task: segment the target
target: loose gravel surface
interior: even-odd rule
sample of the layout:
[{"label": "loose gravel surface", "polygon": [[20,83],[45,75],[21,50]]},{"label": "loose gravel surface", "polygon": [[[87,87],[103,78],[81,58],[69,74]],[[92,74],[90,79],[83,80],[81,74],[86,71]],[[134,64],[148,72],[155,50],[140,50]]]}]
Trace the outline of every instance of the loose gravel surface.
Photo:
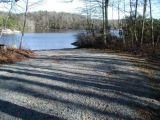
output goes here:
[{"label": "loose gravel surface", "polygon": [[[76,50],[63,50],[41,51],[36,52],[37,56],[25,61],[12,64],[8,64],[0,66],[0,119],[5,120],[18,120],[22,119],[27,120],[114,120],[118,119],[135,120],[135,119],[142,120],[158,119],[157,114],[160,109],[160,88],[159,79],[152,81],[150,77],[142,71],[132,62],[127,57],[119,56],[115,54],[98,52],[86,50]],[[159,69],[157,69],[157,77],[159,77]]]}]

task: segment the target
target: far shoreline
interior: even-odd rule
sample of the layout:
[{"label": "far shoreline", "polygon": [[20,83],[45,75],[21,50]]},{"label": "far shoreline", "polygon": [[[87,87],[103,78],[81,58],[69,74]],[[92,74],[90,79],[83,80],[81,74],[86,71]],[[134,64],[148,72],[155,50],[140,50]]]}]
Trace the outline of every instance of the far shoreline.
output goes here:
[{"label": "far shoreline", "polygon": [[56,29],[52,31],[43,31],[35,32],[37,31],[33,32],[29,32],[27,31],[23,34],[30,33],[61,33],[74,32],[78,32],[76,33],[81,32],[86,30],[81,29],[83,30],[79,30],[69,29],[62,29],[58,30],[60,29]]}]

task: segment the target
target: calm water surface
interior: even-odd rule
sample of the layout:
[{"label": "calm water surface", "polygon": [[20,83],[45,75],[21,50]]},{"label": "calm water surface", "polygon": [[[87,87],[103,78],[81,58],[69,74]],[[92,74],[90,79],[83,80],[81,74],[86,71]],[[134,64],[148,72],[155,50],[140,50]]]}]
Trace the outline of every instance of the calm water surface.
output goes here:
[{"label": "calm water surface", "polygon": [[[23,39],[23,48],[34,50],[40,50],[57,49],[74,48],[76,47],[70,44],[76,40],[75,35],[78,33],[76,32],[58,32],[56,33],[25,33],[25,35]],[[11,46],[16,45],[16,47],[19,47],[20,43],[20,35],[13,35],[9,36],[2,36],[1,40],[0,38],[0,43],[3,44]]]}]

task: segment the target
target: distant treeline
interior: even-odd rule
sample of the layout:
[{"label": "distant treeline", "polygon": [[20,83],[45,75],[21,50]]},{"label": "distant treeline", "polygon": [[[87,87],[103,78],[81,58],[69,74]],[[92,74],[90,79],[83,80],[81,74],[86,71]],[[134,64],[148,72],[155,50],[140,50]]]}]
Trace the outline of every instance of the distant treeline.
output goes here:
[{"label": "distant treeline", "polygon": [[[27,16],[27,21],[25,29],[28,32],[48,32],[64,30],[79,30],[86,29],[87,23],[87,19],[85,16],[81,15],[66,13],[49,12],[45,11],[38,11],[40,12],[36,12],[28,13]],[[23,25],[24,15],[22,14],[12,14],[8,16],[10,17],[9,18],[7,22],[7,26],[8,28],[21,30],[21,29]],[[1,12],[0,15],[0,24],[2,27],[5,23],[7,13]],[[94,23],[95,30],[96,29],[100,29],[102,24],[101,20],[97,20],[95,19],[93,23]]]},{"label": "distant treeline", "polygon": [[45,11],[38,11],[40,12],[28,13],[27,18],[27,24],[26,29],[28,26],[28,30],[38,32],[43,32],[59,30],[72,29],[76,30],[77,29],[84,29],[86,23],[84,22],[86,22],[86,18],[84,16],[72,14],[66,13],[49,12]]}]

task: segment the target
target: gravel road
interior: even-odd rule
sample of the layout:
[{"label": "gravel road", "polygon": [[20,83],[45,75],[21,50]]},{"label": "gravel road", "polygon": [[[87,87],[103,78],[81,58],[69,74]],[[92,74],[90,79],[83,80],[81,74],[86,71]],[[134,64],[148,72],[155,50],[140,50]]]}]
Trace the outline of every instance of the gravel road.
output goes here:
[{"label": "gravel road", "polygon": [[[160,110],[160,86],[158,77],[154,82],[151,81],[151,77],[144,72],[126,57],[110,53],[106,53],[87,50],[76,50],[62,50],[40,51],[36,52],[37,56],[25,61],[12,64],[0,65],[0,119],[5,120],[81,120],[133,120],[137,119],[142,120],[158,119],[155,113]],[[159,72],[158,67],[157,70]]]}]

